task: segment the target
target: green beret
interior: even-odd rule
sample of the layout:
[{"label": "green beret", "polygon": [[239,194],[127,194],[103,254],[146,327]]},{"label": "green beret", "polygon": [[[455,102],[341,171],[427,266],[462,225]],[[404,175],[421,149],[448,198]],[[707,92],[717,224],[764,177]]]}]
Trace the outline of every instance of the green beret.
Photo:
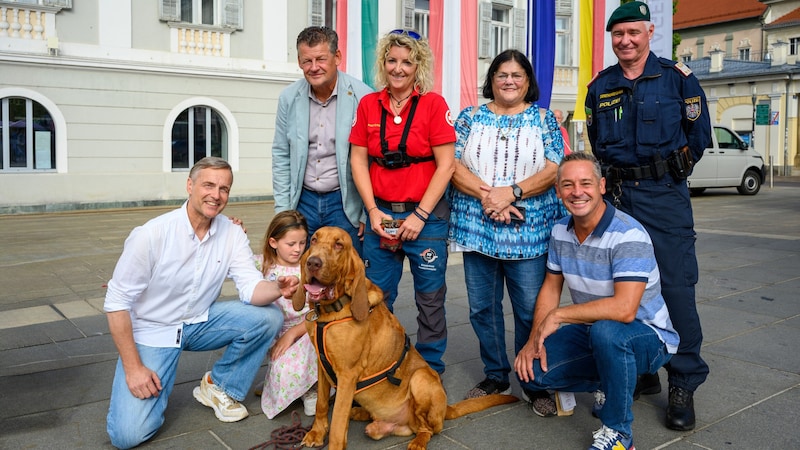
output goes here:
[{"label": "green beret", "polygon": [[650,21],[650,14],[649,7],[644,3],[640,1],[633,1],[620,6],[614,11],[609,19],[606,29],[606,31],[610,31],[615,24],[626,22]]}]

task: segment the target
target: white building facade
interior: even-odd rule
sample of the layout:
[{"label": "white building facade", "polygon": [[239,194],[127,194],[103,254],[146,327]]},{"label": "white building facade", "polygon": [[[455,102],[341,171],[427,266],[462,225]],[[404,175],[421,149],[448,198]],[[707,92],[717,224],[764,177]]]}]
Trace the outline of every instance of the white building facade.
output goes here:
[{"label": "white building facade", "polygon": [[[335,0],[25,0],[0,2],[0,214],[7,214],[177,204],[186,199],[185,180],[193,162],[207,155],[222,156],[235,168],[232,201],[267,200],[272,196],[271,149],[278,95],[287,85],[302,76],[296,62],[295,38],[309,24],[335,24]],[[577,78],[577,52],[569,34],[578,24],[569,2],[560,2],[557,63],[551,107],[569,112],[574,109]],[[418,28],[413,21],[425,20],[426,1],[381,0],[380,32],[405,26]],[[526,1],[476,1],[513,14]],[[489,59],[482,58],[473,67],[481,84]],[[506,36],[514,46],[514,22]],[[495,29],[504,27],[503,22],[494,22]]]}]

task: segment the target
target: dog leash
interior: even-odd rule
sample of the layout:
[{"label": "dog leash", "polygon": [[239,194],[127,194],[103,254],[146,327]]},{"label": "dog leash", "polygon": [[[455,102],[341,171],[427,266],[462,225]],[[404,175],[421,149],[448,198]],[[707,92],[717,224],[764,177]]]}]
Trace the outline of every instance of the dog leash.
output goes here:
[{"label": "dog leash", "polygon": [[[291,415],[292,419],[292,423],[272,431],[270,435],[270,440],[250,448],[249,450],[292,450],[299,449],[304,447],[301,443],[305,435],[311,428],[311,426],[303,427],[301,419],[296,411],[292,411]],[[327,442],[323,446],[317,448],[323,448],[327,447]]]}]

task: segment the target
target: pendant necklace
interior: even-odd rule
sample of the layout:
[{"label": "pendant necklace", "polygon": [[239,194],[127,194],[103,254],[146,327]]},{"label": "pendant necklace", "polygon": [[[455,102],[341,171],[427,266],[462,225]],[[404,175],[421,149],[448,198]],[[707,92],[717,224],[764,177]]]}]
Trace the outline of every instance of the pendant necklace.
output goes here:
[{"label": "pendant necklace", "polygon": [[508,136],[514,127],[516,120],[516,114],[512,115],[509,115],[509,123],[508,127],[502,128],[500,122],[500,118],[503,116],[495,112],[495,123],[498,129],[500,136],[500,140],[505,141],[508,139]]},{"label": "pendant necklace", "polygon": [[[410,97],[413,92],[413,89],[406,97],[400,100],[397,100],[391,92],[388,93],[391,98],[395,103],[396,108],[401,111],[401,106],[402,102],[406,100]],[[396,125],[398,125],[402,123],[402,119],[399,114],[400,113],[396,113],[394,116],[393,121]],[[394,114],[394,109],[393,107],[392,111]]]},{"label": "pendant necklace", "polygon": [[514,127],[516,120],[516,116],[509,116],[509,125],[505,128],[501,127],[500,120],[501,115],[496,115],[495,122],[498,128],[498,130],[501,136],[500,139],[504,141],[508,139],[509,134]]}]

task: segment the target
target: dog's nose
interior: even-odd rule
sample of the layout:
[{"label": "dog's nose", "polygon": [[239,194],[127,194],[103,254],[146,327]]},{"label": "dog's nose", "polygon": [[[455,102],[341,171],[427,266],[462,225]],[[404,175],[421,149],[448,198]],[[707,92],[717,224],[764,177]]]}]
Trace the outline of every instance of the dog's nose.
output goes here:
[{"label": "dog's nose", "polygon": [[322,265],[322,260],[317,256],[310,256],[307,260],[306,265],[308,270],[313,272],[319,270]]}]

